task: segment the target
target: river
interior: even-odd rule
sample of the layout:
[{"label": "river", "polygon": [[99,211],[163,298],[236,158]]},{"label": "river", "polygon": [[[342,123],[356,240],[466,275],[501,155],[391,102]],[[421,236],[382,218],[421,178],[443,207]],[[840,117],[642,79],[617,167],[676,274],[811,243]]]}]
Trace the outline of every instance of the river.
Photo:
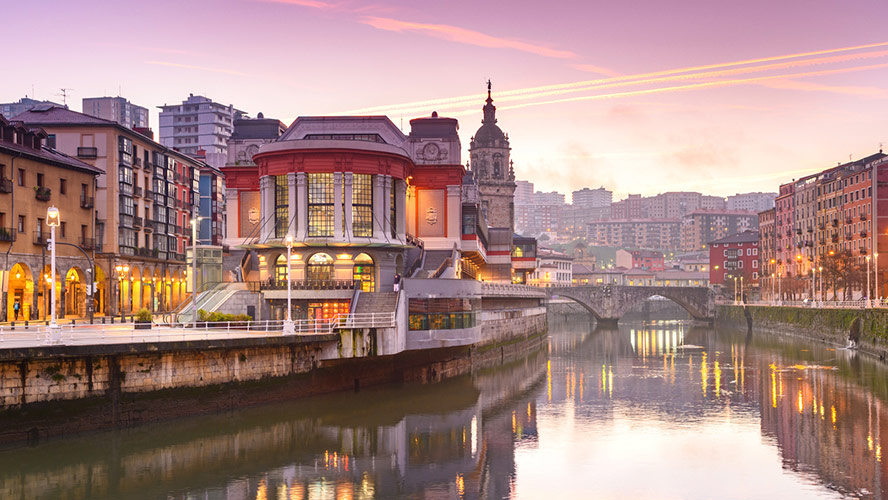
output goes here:
[{"label": "river", "polygon": [[663,499],[762,499],[888,498],[888,488],[883,486],[881,430],[888,425],[885,402],[888,395],[887,366],[851,351],[794,337],[717,330],[672,320],[621,323],[619,329],[594,331],[587,316],[550,316],[549,347],[515,362],[435,384],[374,388],[117,431],[59,439],[0,451],[0,499],[368,499],[372,498]]}]

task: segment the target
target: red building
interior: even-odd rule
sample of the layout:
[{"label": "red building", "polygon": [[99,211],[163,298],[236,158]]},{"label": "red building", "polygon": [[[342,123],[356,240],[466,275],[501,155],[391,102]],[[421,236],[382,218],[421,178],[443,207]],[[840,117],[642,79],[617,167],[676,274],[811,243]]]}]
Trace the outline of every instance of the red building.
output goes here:
[{"label": "red building", "polygon": [[654,272],[664,271],[664,257],[661,252],[645,250],[618,250],[616,253],[616,265],[619,267],[625,267],[631,269],[641,269]]},{"label": "red building", "polygon": [[757,284],[759,279],[759,231],[745,231],[740,233],[716,240],[709,243],[710,261],[710,284],[734,286],[735,280],[739,283],[741,278],[745,286]]}]

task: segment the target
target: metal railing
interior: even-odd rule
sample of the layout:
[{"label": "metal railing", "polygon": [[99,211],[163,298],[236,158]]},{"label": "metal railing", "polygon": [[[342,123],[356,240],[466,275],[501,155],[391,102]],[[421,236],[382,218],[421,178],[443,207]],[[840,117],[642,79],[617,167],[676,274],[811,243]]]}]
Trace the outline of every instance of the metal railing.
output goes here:
[{"label": "metal railing", "polygon": [[771,306],[813,308],[840,309],[888,308],[888,299],[874,299],[867,301],[866,299],[844,300],[821,300],[817,299],[813,300],[760,300],[752,301],[748,300],[744,302],[725,299],[717,299],[715,304],[722,305]]},{"label": "metal railing", "polygon": [[95,249],[95,239],[91,238],[81,237],[79,241],[80,245],[79,246],[85,250],[91,250]]},{"label": "metal railing", "polygon": [[34,232],[34,245],[46,245],[50,237],[50,232],[43,232],[37,231],[39,232]]},{"label": "metal railing", "polygon": [[0,227],[0,242],[14,242],[16,238],[16,233],[14,228],[10,227],[9,228],[5,227]]},{"label": "metal railing", "polygon": [[[154,325],[149,329],[136,329],[134,323],[103,324],[60,324],[55,333],[45,324],[26,326],[22,324],[14,325],[0,325],[0,349],[31,347],[43,345],[95,345],[206,340],[224,340],[240,338],[284,337],[284,321],[280,320],[256,321],[198,322],[195,329],[190,324]],[[340,329],[371,328],[390,328],[396,325],[395,312],[385,313],[358,313],[337,315],[331,318],[294,320],[294,335],[329,335]]]},{"label": "metal railing", "polygon": [[77,158],[97,158],[98,151],[96,147],[77,147]]},{"label": "metal railing", "polygon": [[94,208],[94,197],[84,196],[86,195],[81,195],[80,200],[80,206],[81,208],[90,209]]},{"label": "metal railing", "polygon": [[13,189],[13,184],[11,179],[5,178],[0,178],[0,193],[11,193]]}]

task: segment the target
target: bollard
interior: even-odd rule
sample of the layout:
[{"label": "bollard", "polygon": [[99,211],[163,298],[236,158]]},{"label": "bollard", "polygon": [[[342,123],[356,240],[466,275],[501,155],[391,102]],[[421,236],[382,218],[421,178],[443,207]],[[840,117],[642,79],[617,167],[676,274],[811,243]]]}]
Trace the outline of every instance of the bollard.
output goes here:
[{"label": "bollard", "polygon": [[113,316],[109,319],[111,320],[111,323],[113,326],[114,322],[115,317]]}]

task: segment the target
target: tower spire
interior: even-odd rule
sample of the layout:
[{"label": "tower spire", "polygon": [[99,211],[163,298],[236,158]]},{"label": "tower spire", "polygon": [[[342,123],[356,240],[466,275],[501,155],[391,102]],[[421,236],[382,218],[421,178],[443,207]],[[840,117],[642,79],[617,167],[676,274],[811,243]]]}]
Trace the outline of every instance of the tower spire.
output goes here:
[{"label": "tower spire", "polygon": [[491,91],[492,85],[490,80],[488,79],[487,83],[488,93],[486,101],[486,104],[483,108],[483,113],[484,117],[481,123],[488,124],[495,124],[497,120],[496,121],[495,112],[496,108],[493,104],[493,100],[491,96]]}]

